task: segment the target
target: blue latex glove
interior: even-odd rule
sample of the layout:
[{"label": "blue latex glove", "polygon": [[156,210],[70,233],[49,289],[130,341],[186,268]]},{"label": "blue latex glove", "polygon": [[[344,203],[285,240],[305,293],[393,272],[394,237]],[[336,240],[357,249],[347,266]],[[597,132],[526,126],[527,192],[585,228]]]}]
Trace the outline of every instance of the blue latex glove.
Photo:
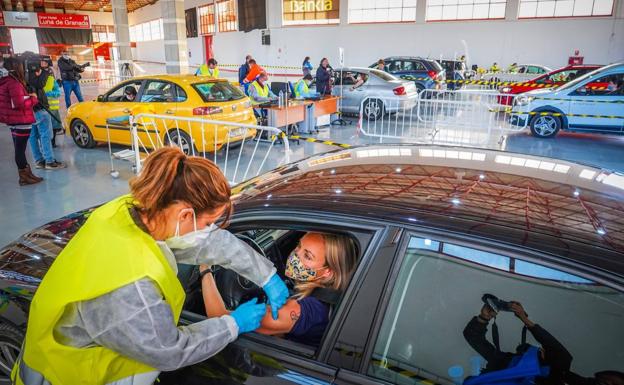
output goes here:
[{"label": "blue latex glove", "polygon": [[238,325],[239,330],[239,334],[250,332],[259,328],[262,320],[266,312],[266,305],[258,302],[257,298],[241,304],[237,309],[230,313]]},{"label": "blue latex glove", "polygon": [[288,289],[285,284],[279,276],[275,273],[270,279],[269,281],[263,288],[269,300],[269,304],[271,305],[272,312],[272,316],[274,320],[278,320],[278,312],[281,307],[285,304],[289,296]]}]

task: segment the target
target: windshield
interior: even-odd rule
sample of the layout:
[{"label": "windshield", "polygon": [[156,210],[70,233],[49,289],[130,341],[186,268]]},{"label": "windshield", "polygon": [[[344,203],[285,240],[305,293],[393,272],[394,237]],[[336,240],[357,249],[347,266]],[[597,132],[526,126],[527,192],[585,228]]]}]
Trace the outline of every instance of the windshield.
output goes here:
[{"label": "windshield", "polygon": [[606,68],[607,67],[602,67],[590,72],[571,81],[565,84],[558,88],[559,91],[574,88],[579,84],[590,78],[596,78],[599,73],[603,71],[602,70]]},{"label": "windshield", "polygon": [[194,84],[193,86],[197,91],[205,102],[223,102],[237,100],[244,98],[244,94],[236,87],[235,87],[226,81],[219,81],[217,82],[210,82]]}]

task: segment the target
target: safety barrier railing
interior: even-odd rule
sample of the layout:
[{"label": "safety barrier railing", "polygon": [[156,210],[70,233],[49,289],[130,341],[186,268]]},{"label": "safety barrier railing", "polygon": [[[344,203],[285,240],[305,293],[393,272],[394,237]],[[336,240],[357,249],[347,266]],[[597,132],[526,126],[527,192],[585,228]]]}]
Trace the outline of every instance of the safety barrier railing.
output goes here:
[{"label": "safety barrier railing", "polygon": [[526,128],[527,120],[522,121],[514,120],[511,106],[515,101],[513,95],[504,95],[492,90],[461,90],[457,91],[423,90],[419,95],[417,102],[412,108],[399,97],[386,100],[380,109],[384,112],[376,115],[370,112],[371,100],[363,100],[360,107],[359,131],[363,134],[380,140],[416,143],[466,145],[497,148],[505,134]]},{"label": "safety barrier railing", "polygon": [[153,150],[166,146],[176,146],[182,149],[187,155],[200,156],[210,160],[217,164],[230,183],[239,183],[290,161],[290,151],[288,139],[279,128],[191,117],[183,117],[142,113],[128,117],[131,138],[132,150],[124,154],[126,158],[133,157],[136,174],[141,172],[144,159]]}]

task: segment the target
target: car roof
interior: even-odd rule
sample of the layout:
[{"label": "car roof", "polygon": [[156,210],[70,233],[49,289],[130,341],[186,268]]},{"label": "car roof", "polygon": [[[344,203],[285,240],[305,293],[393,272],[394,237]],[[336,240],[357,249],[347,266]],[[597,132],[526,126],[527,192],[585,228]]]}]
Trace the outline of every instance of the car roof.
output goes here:
[{"label": "car roof", "polygon": [[237,207],[284,207],[292,209],[323,211],[432,228],[437,230],[471,235],[543,252],[599,267],[624,276],[624,176],[587,166],[560,160],[478,149],[405,145],[354,148],[318,155],[284,167],[240,185],[233,190]]},{"label": "car roof", "polygon": [[384,59],[384,61],[389,60],[418,60],[431,61],[435,61],[435,59],[432,59],[415,56],[391,56],[393,57],[388,57]]},{"label": "car roof", "polygon": [[227,79],[215,79],[198,76],[190,74],[158,74],[156,75],[147,75],[135,77],[130,80],[161,80],[179,83],[186,83],[190,84],[212,82],[223,81],[227,81]]}]

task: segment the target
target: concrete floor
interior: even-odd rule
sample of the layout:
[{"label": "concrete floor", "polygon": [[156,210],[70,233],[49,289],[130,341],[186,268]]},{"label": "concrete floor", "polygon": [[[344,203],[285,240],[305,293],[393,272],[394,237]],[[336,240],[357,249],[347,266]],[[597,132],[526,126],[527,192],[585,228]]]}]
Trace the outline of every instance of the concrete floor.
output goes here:
[{"label": "concrete floor", "polygon": [[[10,242],[21,234],[49,221],[78,210],[102,203],[128,191],[128,181],[133,175],[130,162],[114,160],[114,168],[120,172],[118,180],[110,177],[110,160],[107,146],[103,145],[91,150],[79,149],[68,136],[59,138],[60,146],[55,150],[57,159],[64,161],[68,164],[68,169],[53,171],[36,170],[35,173],[45,178],[44,182],[36,185],[20,187],[17,182],[17,172],[13,157],[13,151],[10,134],[6,131],[0,137],[0,188],[3,194],[0,208],[0,246]],[[564,159],[624,172],[624,137],[614,137],[599,135],[563,133],[552,139],[537,139],[523,132],[509,135],[499,148],[508,151]],[[314,136],[320,139],[330,139],[338,143],[357,144],[379,143],[379,139],[374,139],[357,134],[354,117],[351,125],[326,127]],[[320,144],[302,142],[298,145],[291,142],[291,161],[336,148]],[[105,90],[97,85],[82,86],[85,99],[92,99]],[[148,72],[162,72],[157,65],[141,65]],[[275,163],[278,159],[274,158],[270,162]]]}]

